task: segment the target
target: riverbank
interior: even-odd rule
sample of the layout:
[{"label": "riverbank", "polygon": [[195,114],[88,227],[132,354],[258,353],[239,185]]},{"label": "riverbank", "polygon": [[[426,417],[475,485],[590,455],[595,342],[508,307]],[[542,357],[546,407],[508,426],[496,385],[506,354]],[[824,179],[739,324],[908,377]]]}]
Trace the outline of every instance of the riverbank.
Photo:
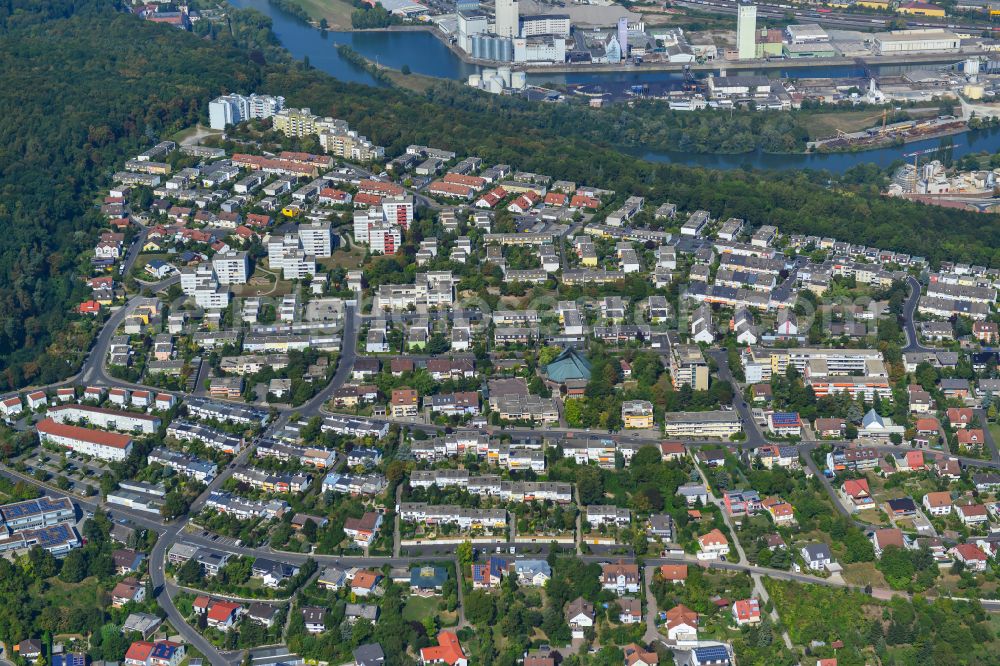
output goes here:
[{"label": "riverbank", "polygon": [[769,59],[738,61],[716,60],[700,63],[643,62],[640,66],[628,63],[610,64],[591,63],[587,64],[518,64],[472,58],[435,24],[402,25],[362,32],[404,32],[425,31],[431,34],[466,64],[484,67],[512,66],[513,69],[531,74],[602,73],[635,72],[649,71],[682,73],[687,71],[707,73],[725,70],[739,72],[771,70],[790,70],[820,67],[868,67],[921,64],[945,64],[958,62],[967,58],[988,55],[985,51],[970,52],[961,54],[935,53],[888,56],[780,59]]},{"label": "riverbank", "polygon": [[[463,61],[437,37],[429,35],[430,27],[408,27],[404,30],[381,31],[321,32],[262,0],[229,0],[238,7],[256,9],[271,18],[276,36],[296,59],[308,58],[311,66],[346,82],[374,86],[388,85],[374,79],[368,69],[349,62],[340,56],[333,43],[346,43],[368,60],[397,71],[408,66],[412,73],[427,77],[424,82],[432,85],[437,78],[463,82],[471,74],[478,73],[478,68]],[[858,165],[874,163],[883,169],[902,160],[905,152],[936,148],[940,139],[917,141],[904,148],[895,146],[859,152],[825,153],[768,153],[757,149],[736,154],[693,151],[687,146],[672,150],[654,150],[638,145],[620,147],[623,151],[650,162],[680,164],[718,170],[737,169],[786,170],[814,169],[842,173]],[[572,75],[552,75],[552,80],[533,74],[528,77],[528,84],[544,85],[548,81],[558,84],[573,83],[601,84],[614,79],[636,85],[679,75],[644,71],[641,67],[628,74],[607,73]],[[830,109],[829,113],[820,113],[808,140],[832,135],[837,130],[858,131],[879,121],[864,117],[862,111]],[[972,130],[956,136],[950,153],[955,159],[971,152],[1000,150],[1000,128]],[[863,77],[865,73],[860,66],[804,69],[804,77]],[[410,87],[402,74],[390,74],[394,84]],[[732,123],[747,123],[751,114],[739,114]],[[712,114],[695,114],[684,121],[690,123]],[[878,68],[873,68],[872,75],[880,75]],[[695,124],[713,125],[708,120]]]},{"label": "riverbank", "polygon": [[722,71],[743,73],[761,71],[794,70],[821,67],[869,67],[922,64],[926,65],[955,63],[965,58],[986,55],[986,51],[963,54],[934,53],[859,58],[843,57],[821,58],[780,59],[737,61],[717,60],[701,63],[642,62],[641,66],[627,63],[611,64],[516,64],[472,58],[436,25],[418,25],[391,26],[383,31],[397,32],[410,31],[426,31],[435,37],[465,64],[490,68],[505,66],[531,74],[561,74],[584,73],[590,74],[655,72],[682,73],[688,72],[709,73]]},{"label": "riverbank", "polygon": [[962,134],[968,132],[969,128],[967,124],[960,127],[952,127],[917,135],[896,135],[889,137],[872,137],[870,142],[853,142],[847,139],[831,139],[824,143],[820,144],[813,142],[807,145],[806,153],[850,153],[884,149]]},{"label": "riverbank", "polygon": [[327,29],[333,31],[352,31],[351,13],[354,9],[353,5],[347,0],[289,0],[287,1],[298,6],[310,17],[309,23],[315,28],[320,29],[320,21],[325,19],[327,23]]},{"label": "riverbank", "polygon": [[414,73],[410,71],[405,72],[401,70],[390,68],[380,64],[364,56],[345,44],[334,44],[335,47],[343,59],[367,70],[376,80],[419,93],[423,93],[441,80],[437,78]]}]

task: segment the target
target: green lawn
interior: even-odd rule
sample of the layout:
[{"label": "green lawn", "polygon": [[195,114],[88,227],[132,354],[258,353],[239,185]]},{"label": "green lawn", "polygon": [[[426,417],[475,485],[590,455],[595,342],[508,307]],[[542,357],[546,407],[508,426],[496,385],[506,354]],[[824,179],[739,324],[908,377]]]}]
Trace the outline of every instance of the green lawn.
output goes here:
[{"label": "green lawn", "polygon": [[346,0],[292,0],[302,7],[315,21],[326,17],[330,31],[351,30],[351,14],[353,7],[351,3]]},{"label": "green lawn", "polygon": [[403,610],[403,619],[407,621],[422,621],[424,618],[438,613],[438,605],[440,598],[436,596],[428,597],[422,597],[415,595],[411,595],[408,600]]},{"label": "green lawn", "polygon": [[[1000,442],[1000,424],[994,423],[990,422],[992,423],[988,423],[988,428],[995,442]],[[983,446],[984,450],[988,450],[988,447]]]}]

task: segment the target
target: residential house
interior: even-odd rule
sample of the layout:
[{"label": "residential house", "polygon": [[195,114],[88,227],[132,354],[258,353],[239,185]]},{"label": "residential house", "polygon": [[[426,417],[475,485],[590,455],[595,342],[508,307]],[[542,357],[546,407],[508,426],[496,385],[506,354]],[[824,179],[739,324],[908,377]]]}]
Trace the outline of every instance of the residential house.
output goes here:
[{"label": "residential house", "polygon": [[638,624],[643,620],[641,608],[642,604],[640,599],[629,597],[623,597],[618,599],[619,613],[619,622],[622,624]]},{"label": "residential house", "polygon": [[732,605],[732,614],[737,626],[742,626],[750,624],[757,624],[762,620],[761,609],[759,600],[755,598],[748,599],[738,600]]},{"label": "residential house", "polygon": [[382,523],[382,514],[370,511],[364,514],[361,518],[346,518],[343,530],[347,536],[351,538],[358,545],[364,548],[370,547]]},{"label": "residential house", "polygon": [[697,613],[684,605],[680,604],[666,611],[666,621],[667,639],[679,647],[689,646],[698,644],[698,632],[699,618]]},{"label": "residential house", "polygon": [[120,608],[131,602],[141,603],[146,598],[145,591],[145,585],[133,578],[128,578],[117,583],[112,592],[112,606],[115,608]]},{"label": "residential house", "polygon": [[602,566],[602,588],[612,591],[619,595],[627,593],[638,593],[640,588],[640,574],[638,564],[627,564],[620,560],[615,563],[607,563]]},{"label": "residential house", "polygon": [[901,549],[905,548],[902,530],[895,528],[877,529],[872,536],[872,540],[876,557],[880,559],[886,548],[890,546],[894,546]]},{"label": "residential house", "polygon": [[833,561],[832,554],[828,545],[824,543],[811,543],[802,547],[800,552],[808,568],[812,570],[821,570],[830,566]]},{"label": "residential house", "polygon": [[850,510],[854,512],[867,509],[875,508],[876,504],[871,494],[867,479],[848,479],[843,484],[840,491],[841,496]]},{"label": "residential house", "polygon": [[420,664],[445,664],[449,666],[468,666],[469,660],[465,655],[456,633],[449,631],[440,631],[437,638],[438,645],[420,649]]},{"label": "residential house", "polygon": [[665,564],[660,566],[659,571],[661,577],[665,582],[684,584],[688,576],[688,565],[684,564]]},{"label": "residential house", "polygon": [[593,627],[595,616],[593,604],[585,600],[581,596],[567,604],[566,613],[566,620],[570,627],[572,638],[584,638],[586,630]]},{"label": "residential house", "polygon": [[373,594],[378,584],[381,579],[381,575],[376,572],[368,570],[357,571],[351,581],[351,590],[356,596],[365,597]]},{"label": "residential house", "polygon": [[326,608],[308,606],[302,608],[301,611],[307,633],[317,634],[326,631]]},{"label": "residential house", "polygon": [[966,543],[955,545],[949,552],[956,561],[962,563],[967,570],[979,572],[985,571],[988,560],[986,553],[974,544]]},{"label": "residential house", "polygon": [[925,509],[929,514],[934,516],[947,515],[951,513],[953,508],[951,493],[947,491],[941,491],[937,492],[930,492],[924,495],[922,502]]},{"label": "residential house", "polygon": [[988,513],[985,506],[981,504],[966,504],[954,506],[954,510],[963,524],[970,525],[985,525],[988,521]]},{"label": "residential house", "polygon": [[714,529],[698,538],[699,546],[698,559],[703,560],[709,560],[723,558],[729,553],[730,549],[727,538],[719,529]]}]

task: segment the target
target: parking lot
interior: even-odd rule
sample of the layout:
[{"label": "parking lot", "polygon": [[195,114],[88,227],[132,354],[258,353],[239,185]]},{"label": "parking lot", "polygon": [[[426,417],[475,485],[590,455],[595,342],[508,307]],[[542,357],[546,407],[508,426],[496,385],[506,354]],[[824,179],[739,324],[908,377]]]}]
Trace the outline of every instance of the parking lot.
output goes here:
[{"label": "parking lot", "polygon": [[[63,490],[85,496],[100,494],[100,480],[109,470],[107,465],[97,460],[87,460],[72,452],[58,453],[40,446],[12,459],[10,463],[14,468],[37,479],[44,473],[45,481]],[[67,487],[59,481],[60,477],[65,477],[69,483]]]}]

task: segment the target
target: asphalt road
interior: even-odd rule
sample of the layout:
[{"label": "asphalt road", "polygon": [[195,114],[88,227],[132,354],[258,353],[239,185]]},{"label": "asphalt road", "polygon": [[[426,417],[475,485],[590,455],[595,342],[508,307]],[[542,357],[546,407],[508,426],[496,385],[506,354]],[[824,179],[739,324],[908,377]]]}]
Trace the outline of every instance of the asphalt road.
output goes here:
[{"label": "asphalt road", "polygon": [[157,602],[171,624],[181,635],[187,643],[193,646],[204,655],[213,666],[238,665],[242,659],[242,653],[225,656],[218,650],[194,628],[187,623],[173,602],[172,594],[165,577],[165,554],[175,541],[178,527],[173,525],[160,535],[151,553],[149,567],[151,581]]},{"label": "asphalt road", "polygon": [[760,428],[754,419],[751,408],[745,400],[739,384],[734,377],[729,366],[728,350],[722,349],[720,350],[711,350],[707,353],[716,363],[720,380],[727,382],[732,386],[734,395],[732,407],[739,413],[746,437],[743,443],[748,447],[754,448],[766,444],[767,440],[762,433]]},{"label": "asphalt road", "polygon": [[919,343],[920,338],[915,328],[914,317],[921,293],[921,286],[918,280],[912,276],[907,277],[907,283],[910,288],[910,293],[904,304],[903,311],[903,329],[907,340],[906,344],[902,349],[903,352],[921,352],[936,351],[932,348],[923,346]]}]

